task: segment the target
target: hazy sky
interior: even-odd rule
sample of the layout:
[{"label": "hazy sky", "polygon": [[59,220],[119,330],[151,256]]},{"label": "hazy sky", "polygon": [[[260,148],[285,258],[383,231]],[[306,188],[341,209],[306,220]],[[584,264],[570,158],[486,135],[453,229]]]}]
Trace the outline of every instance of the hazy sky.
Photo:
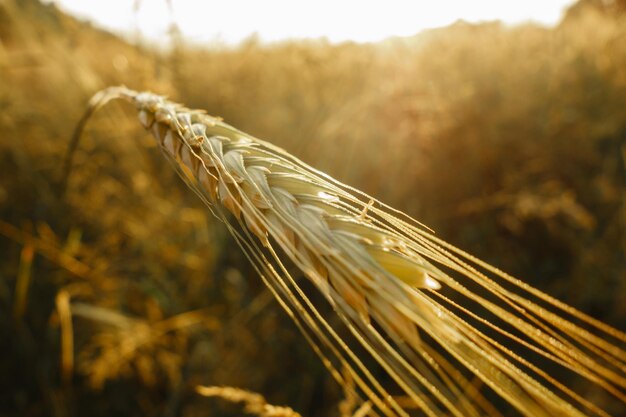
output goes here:
[{"label": "hazy sky", "polygon": [[[256,32],[263,41],[273,41],[291,38],[316,38],[324,36],[333,41],[353,40],[358,41],[375,41],[396,35],[403,36],[412,35],[424,29],[447,25],[459,19],[475,22],[498,19],[508,23],[532,21],[548,25],[557,23],[564,9],[573,0],[437,0],[433,1],[413,0],[400,1],[334,0],[299,1],[293,0],[221,0],[217,1],[201,0],[171,0],[176,21],[187,38],[198,42],[213,41],[235,44]],[[145,37],[157,41],[166,34],[173,15],[168,11],[167,0],[142,0],[137,14],[134,10],[135,0],[47,0],[58,4],[61,8],[83,18],[88,18],[107,28],[133,33],[137,28]]]}]

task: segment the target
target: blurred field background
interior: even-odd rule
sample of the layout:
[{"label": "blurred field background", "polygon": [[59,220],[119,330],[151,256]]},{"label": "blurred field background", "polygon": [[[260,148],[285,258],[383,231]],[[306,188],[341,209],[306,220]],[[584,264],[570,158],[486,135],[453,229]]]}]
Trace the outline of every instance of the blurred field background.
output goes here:
[{"label": "blurred field background", "polygon": [[0,15],[0,416],[220,416],[241,415],[241,407],[200,397],[192,391],[196,384],[237,386],[264,394],[270,403],[288,405],[306,416],[338,416],[343,394],[261,282],[225,230],[179,180],[127,105],[114,104],[97,113],[87,127],[65,195],[60,194],[61,167],[69,138],[91,95],[103,87],[120,84],[139,90],[148,89],[219,116],[240,129],[277,144],[317,168],[413,216],[433,228],[439,236],[568,303],[624,331],[626,323],[626,2],[582,1],[571,7],[558,27],[457,24],[413,37],[368,44],[305,41],[265,45],[252,39],[235,48],[205,49],[189,45],[173,31],[173,50],[166,52],[134,45],[33,0],[1,0]]}]

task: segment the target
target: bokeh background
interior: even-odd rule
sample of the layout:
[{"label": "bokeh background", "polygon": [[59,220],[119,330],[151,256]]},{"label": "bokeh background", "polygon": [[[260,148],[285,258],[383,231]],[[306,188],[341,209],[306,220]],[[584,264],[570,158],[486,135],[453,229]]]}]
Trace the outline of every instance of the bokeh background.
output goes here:
[{"label": "bokeh background", "polygon": [[570,8],[556,27],[460,23],[414,36],[373,43],[299,41],[264,44],[254,37],[235,47],[204,48],[190,43],[172,26],[170,50],[129,42],[33,0],[1,0],[0,13],[0,416],[240,416],[241,407],[199,397],[192,389],[198,384],[235,386],[262,393],[271,403],[288,405],[307,416],[335,416],[344,395],[265,288],[225,230],[182,183],[138,123],[132,107],[113,103],[92,117],[79,148],[66,192],[61,194],[61,169],[69,138],[91,95],[105,86],[123,84],[138,90],[148,89],[219,116],[240,129],[277,144],[317,168],[413,216],[433,228],[439,236],[568,303],[624,331],[626,325],[626,1],[581,0]]}]

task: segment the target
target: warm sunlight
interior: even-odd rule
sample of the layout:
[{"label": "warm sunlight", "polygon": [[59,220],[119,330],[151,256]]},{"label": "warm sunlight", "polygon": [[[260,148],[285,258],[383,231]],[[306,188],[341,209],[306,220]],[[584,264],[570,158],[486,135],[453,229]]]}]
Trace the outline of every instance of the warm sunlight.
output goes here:
[{"label": "warm sunlight", "polygon": [[[460,19],[472,22],[499,20],[512,24],[531,21],[546,25],[554,25],[560,18],[564,7],[571,4],[572,0],[549,0],[507,1],[479,0],[470,2],[461,0],[444,0],[436,2],[412,2],[396,0],[378,1],[349,1],[321,0],[313,2],[300,2],[285,0],[272,0],[261,2],[234,0],[226,2],[199,2],[191,0],[171,0],[173,14],[168,10],[168,0],[135,1],[139,8],[135,10],[132,3],[126,0],[93,1],[77,0],[54,0],[60,7],[81,17],[87,18],[106,28],[132,33],[138,30],[145,37],[157,41],[166,35],[173,17],[187,39],[197,42],[215,41],[230,44],[235,44],[255,33],[264,41],[276,41],[292,38],[314,38],[325,37],[334,42],[349,40],[361,42],[376,41],[392,36],[411,36],[424,29],[448,25]],[[203,4],[202,13],[198,11],[198,4]]]},{"label": "warm sunlight", "polygon": [[0,0],[0,417],[89,416],[203,417],[257,416],[306,417],[626,417],[626,197],[626,0],[220,0]]}]

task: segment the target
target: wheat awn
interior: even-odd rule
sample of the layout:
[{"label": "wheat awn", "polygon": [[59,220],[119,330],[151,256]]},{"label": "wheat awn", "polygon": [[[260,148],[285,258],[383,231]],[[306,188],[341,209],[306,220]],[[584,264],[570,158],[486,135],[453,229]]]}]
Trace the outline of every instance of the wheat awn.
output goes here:
[{"label": "wheat awn", "polygon": [[[269,288],[338,381],[344,385],[347,377],[354,383],[353,395],[372,405],[368,415],[407,416],[416,413],[431,416],[447,415],[460,416],[500,415],[491,397],[475,385],[477,380],[524,416],[556,416],[609,415],[598,404],[575,391],[565,380],[574,374],[626,405],[626,335],[533,288],[441,240],[410,217],[306,165],[283,150],[240,131],[203,112],[191,110],[153,93],[140,93],[121,87],[112,87],[95,95],[71,145],[74,150],[84,123],[95,109],[112,99],[121,98],[135,104],[142,125],[150,130],[183,179],[226,225]],[[286,255],[322,293],[349,330],[356,344],[341,338],[280,260]],[[370,370],[355,346],[375,360],[393,386],[393,390]],[[562,371],[558,378],[541,367],[547,361]]]}]

